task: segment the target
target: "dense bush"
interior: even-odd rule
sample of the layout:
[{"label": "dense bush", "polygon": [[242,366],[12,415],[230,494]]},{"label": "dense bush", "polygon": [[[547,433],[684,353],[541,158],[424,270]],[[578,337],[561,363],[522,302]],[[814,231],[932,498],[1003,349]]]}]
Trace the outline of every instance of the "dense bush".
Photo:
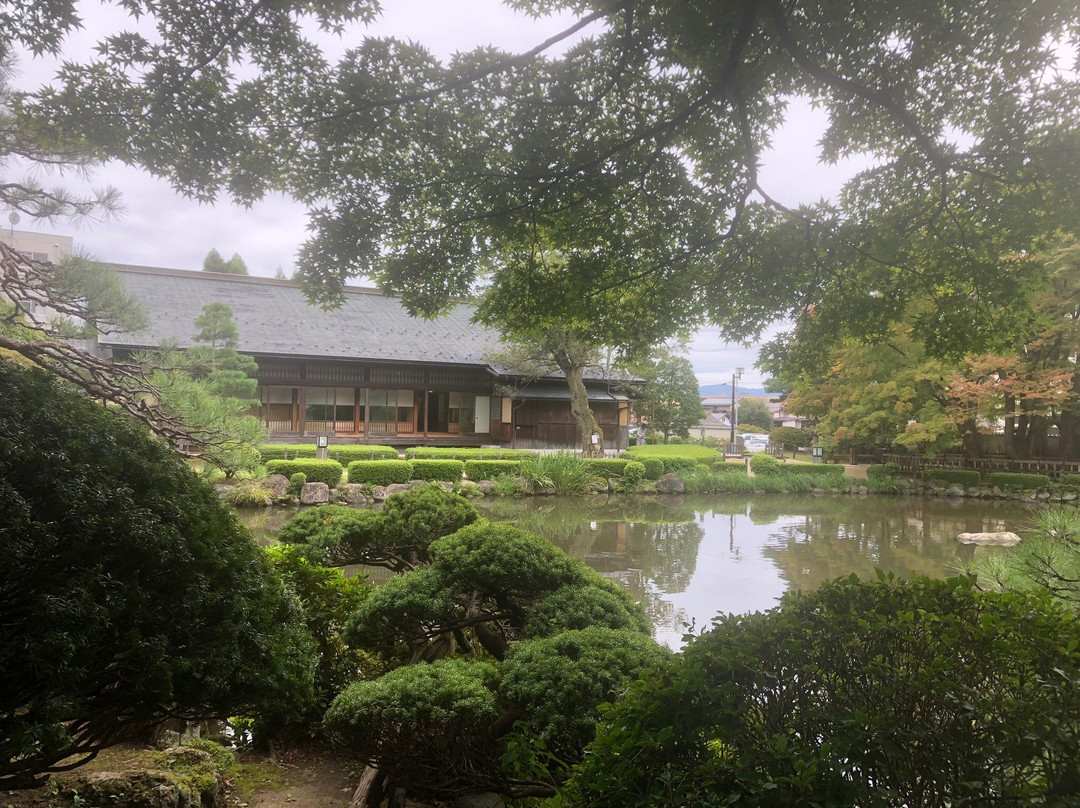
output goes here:
[{"label": "dense bush", "polygon": [[323,482],[332,488],[340,484],[344,469],[341,464],[333,460],[302,459],[304,460],[273,460],[266,463],[268,474],[279,474],[289,477],[296,473],[305,473],[308,482]]},{"label": "dense bush", "polygon": [[311,560],[323,565],[340,566],[351,564],[367,563],[366,549],[381,537],[384,527],[382,517],[369,510],[355,509],[343,505],[327,504],[300,511],[282,526],[277,537],[282,544],[298,545]]},{"label": "dense bush", "polygon": [[982,479],[980,472],[972,470],[946,469],[925,469],[920,472],[920,478],[924,480],[966,486],[975,486],[981,484]]},{"label": "dense bush", "polygon": [[390,459],[390,460],[355,461],[348,464],[348,483],[365,483],[383,486],[398,483],[405,483],[412,479],[412,467],[410,461]]},{"label": "dense bush", "polygon": [[447,492],[442,486],[427,485],[417,487],[387,499],[379,515],[382,521],[380,544],[380,552],[386,557],[400,559],[407,563],[398,569],[411,569],[419,564],[431,562],[429,547],[434,540],[451,534],[477,521],[481,517],[476,507],[458,493]]},{"label": "dense bush", "polygon": [[1048,476],[1039,474],[1025,473],[994,472],[988,475],[987,480],[988,485],[1006,489],[1024,490],[1047,489],[1051,487],[1051,481]]},{"label": "dense bush", "polygon": [[640,461],[645,469],[645,478],[651,480],[658,480],[665,472],[663,459],[652,457],[645,457]]},{"label": "dense bush", "polygon": [[285,712],[303,711],[312,698],[311,642],[299,618],[299,610],[259,548],[211,488],[140,424],[97,405],[40,371],[28,371],[0,361],[0,546],[5,548],[0,597],[0,784],[42,772],[69,755],[90,752],[150,727],[168,717],[205,717],[257,712],[268,704],[280,704]]},{"label": "dense bush", "polygon": [[900,474],[901,469],[900,464],[893,462],[882,464],[872,464],[867,467],[867,475],[868,479],[884,479],[896,477]]},{"label": "dense bush", "polygon": [[471,448],[449,448],[413,447],[405,450],[406,459],[455,459],[464,461],[469,460],[527,460],[536,458],[538,453],[526,450]]},{"label": "dense bush", "polygon": [[1080,488],[1080,474],[1072,473],[1066,473],[1060,475],[1057,480],[1058,483],[1069,487]]},{"label": "dense bush", "polygon": [[297,497],[299,497],[304,486],[307,482],[307,475],[302,472],[296,472],[289,476],[289,484],[286,490],[286,494]]},{"label": "dense bush", "polygon": [[750,469],[755,476],[767,476],[778,475],[781,471],[782,464],[777,459],[766,454],[759,453],[751,456],[749,463]]},{"label": "dense bush", "polygon": [[519,473],[522,467],[523,461],[517,460],[466,460],[464,466],[465,473],[470,480],[476,481],[493,478],[501,474],[508,474],[515,475]]},{"label": "dense bush", "polygon": [[623,467],[621,479],[623,485],[631,490],[645,478],[645,468],[644,464],[636,461],[630,461]]},{"label": "dense bush", "polygon": [[693,444],[683,444],[677,445],[668,444],[662,445],[633,447],[621,453],[621,457],[642,462],[649,458],[661,460],[664,464],[664,473],[678,473],[701,463],[711,464],[723,461],[723,453],[714,448]]},{"label": "dense bush", "polygon": [[[399,453],[397,449],[388,446],[340,444],[328,446],[329,458],[345,464],[358,460],[399,459]],[[316,459],[318,448],[312,444],[268,444],[257,447],[264,463],[271,460],[288,459]]]},{"label": "dense bush", "polygon": [[720,618],[713,630],[692,643],[670,668],[634,687],[603,720],[596,739],[561,799],[562,806],[636,806],[854,806],[1071,805],[1080,786],[1080,765],[1074,753],[1080,741],[1080,621],[1042,595],[974,592],[969,579],[859,582],[852,577],[802,595],[790,594],[771,612]]},{"label": "dense bush", "polygon": [[430,481],[437,481],[456,482],[461,480],[464,472],[464,462],[460,460],[452,460],[420,459],[410,461],[411,469],[411,479]]},{"label": "dense bush", "polygon": [[355,683],[342,692],[327,711],[324,724],[333,740],[348,747],[361,760],[377,760],[380,772],[396,783],[409,784],[412,795],[442,799],[482,786],[492,787],[501,782],[497,738],[491,730],[500,715],[493,688],[494,666],[472,659],[459,657],[439,659],[431,663],[398,668],[373,681]]},{"label": "dense bush", "polygon": [[769,441],[772,446],[780,447],[781,449],[794,452],[799,447],[808,445],[810,441],[809,437],[805,431],[794,427],[786,426],[780,426],[772,429],[769,435]]},{"label": "dense bush", "polygon": [[591,626],[579,631],[567,631],[548,637],[521,642],[512,646],[499,670],[498,695],[522,716],[520,727],[543,742],[547,749],[561,759],[577,760],[596,733],[597,705],[614,699],[624,685],[659,667],[667,660],[671,653],[644,634]]}]

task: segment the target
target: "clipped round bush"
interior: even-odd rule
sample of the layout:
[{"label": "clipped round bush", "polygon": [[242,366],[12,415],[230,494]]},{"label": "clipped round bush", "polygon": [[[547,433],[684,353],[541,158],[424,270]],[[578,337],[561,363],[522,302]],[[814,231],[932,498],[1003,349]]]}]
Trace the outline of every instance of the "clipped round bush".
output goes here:
[{"label": "clipped round bush", "polygon": [[553,636],[521,642],[512,646],[499,670],[499,696],[523,714],[521,726],[529,733],[541,739],[550,751],[565,759],[578,759],[595,733],[598,706],[616,696],[622,686],[657,668],[667,660],[671,652],[646,635],[600,627],[592,627],[577,631],[566,631]]},{"label": "clipped round bush", "polygon": [[0,361],[0,544],[5,550],[0,592],[0,784],[38,774],[69,755],[90,752],[122,739],[136,726],[147,728],[167,718],[254,714],[270,703],[287,712],[311,700],[310,644],[296,607],[256,543],[209,486],[140,424],[94,403],[42,371],[29,371]]},{"label": "clipped round bush", "polygon": [[860,582],[852,576],[806,594],[788,594],[777,609],[750,615],[729,615],[692,644],[663,673],[632,689],[602,723],[596,739],[563,796],[566,806],[699,806],[759,805],[904,806],[918,793],[920,805],[996,804],[1035,805],[1058,805],[1063,794],[1076,794],[1079,773],[1075,755],[1080,701],[1080,626],[1073,612],[1036,593],[997,594],[973,591],[971,579]]},{"label": "clipped round bush", "polygon": [[344,505],[326,504],[300,511],[283,525],[276,538],[284,544],[301,545],[309,558],[317,563],[339,566],[366,562],[367,548],[381,537],[383,530],[383,521],[380,515],[368,510],[350,508]]},{"label": "clipped round bush", "polygon": [[753,454],[750,459],[750,468],[753,474],[759,476],[765,476],[778,475],[781,471],[782,465],[777,459],[766,454]]},{"label": "clipped round bush", "polygon": [[631,488],[637,485],[645,476],[645,467],[643,463],[634,461],[630,461],[623,467],[622,474],[622,482],[624,486]]},{"label": "clipped round bush", "polygon": [[360,760],[378,760],[380,771],[396,783],[409,783],[411,794],[442,799],[476,788],[472,784],[486,774],[489,779],[499,779],[498,742],[488,731],[500,715],[493,687],[495,676],[493,666],[470,658],[450,657],[427,664],[408,665],[391,671],[376,680],[354,683],[333,701],[325,716],[324,725],[333,740],[348,747]]},{"label": "clipped round bush", "polygon": [[410,557],[413,566],[430,561],[429,546],[435,540],[453,533],[480,519],[480,513],[472,503],[459,494],[447,491],[440,485],[423,485],[390,497],[386,501],[380,515],[382,521],[383,543]]},{"label": "clipped round bush", "polygon": [[307,482],[307,475],[302,472],[296,472],[291,475],[289,479],[289,484],[286,490],[287,494],[292,496],[299,497],[304,486]]}]

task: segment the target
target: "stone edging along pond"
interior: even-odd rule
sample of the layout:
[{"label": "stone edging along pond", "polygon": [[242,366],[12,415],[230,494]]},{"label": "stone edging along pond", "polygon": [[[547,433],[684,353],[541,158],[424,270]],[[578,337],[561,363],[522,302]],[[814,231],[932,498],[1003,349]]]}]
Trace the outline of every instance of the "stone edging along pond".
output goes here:
[{"label": "stone edging along pond", "polygon": [[[780,480],[767,480],[757,476],[758,482],[748,486],[744,479],[737,487],[700,490],[677,475],[666,475],[658,480],[643,480],[631,488],[622,486],[619,479],[596,480],[587,493],[620,493],[638,496],[696,493],[806,493],[814,495],[915,495],[957,498],[1010,500],[1033,503],[1054,503],[1073,504],[1080,501],[1080,489],[1056,486],[1030,490],[1019,490],[981,484],[969,486],[911,479],[903,477],[873,480],[862,480],[849,477],[812,480],[819,484],[787,486]],[[418,480],[381,486],[368,484],[342,483],[333,488],[322,482],[306,483],[296,496],[287,492],[289,480],[281,475],[272,475],[264,481],[241,481],[235,484],[217,483],[215,487],[223,498],[238,506],[293,505],[297,504],[314,505],[333,501],[357,505],[369,504],[429,482]],[[554,489],[539,487],[522,478],[512,493],[501,492],[497,483],[491,480],[434,483],[467,496],[551,496],[559,494]],[[264,492],[263,496],[237,497],[236,491],[246,487],[247,491]]]}]

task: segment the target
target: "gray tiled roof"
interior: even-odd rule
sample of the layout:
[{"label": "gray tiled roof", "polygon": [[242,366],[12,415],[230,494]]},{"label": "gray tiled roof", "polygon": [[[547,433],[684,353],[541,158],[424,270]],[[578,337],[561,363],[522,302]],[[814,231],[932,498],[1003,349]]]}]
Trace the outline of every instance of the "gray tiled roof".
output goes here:
[{"label": "gray tiled roof", "polygon": [[372,290],[347,287],[343,306],[330,312],[308,305],[298,286],[288,281],[213,273],[119,265],[113,265],[127,288],[148,311],[150,328],[136,333],[101,335],[99,343],[116,347],[152,347],[167,339],[187,348],[194,344],[195,320],[207,303],[224,302],[231,306],[240,337],[238,349],[244,353],[433,363],[485,365],[484,356],[499,344],[498,333],[470,321],[475,309],[465,304],[455,305],[447,315],[431,321],[410,317],[397,299]]}]

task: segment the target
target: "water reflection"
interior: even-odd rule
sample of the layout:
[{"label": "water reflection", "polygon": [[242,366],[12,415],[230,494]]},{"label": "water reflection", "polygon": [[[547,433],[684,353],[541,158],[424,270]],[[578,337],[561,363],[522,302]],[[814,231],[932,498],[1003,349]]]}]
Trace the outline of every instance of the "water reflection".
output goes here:
[{"label": "water reflection", "polygon": [[[660,641],[678,648],[689,625],[706,629],[717,614],[768,610],[787,589],[812,589],[824,581],[852,573],[869,578],[877,567],[907,577],[911,572],[940,578],[955,572],[959,562],[976,554],[1007,551],[959,544],[955,537],[962,532],[1025,529],[1031,512],[1021,503],[890,497],[851,498],[780,495],[699,496],[638,499],[617,497],[497,499],[478,503],[488,519],[512,523],[544,536],[573,556],[581,558],[606,577],[619,581],[646,607]],[[295,511],[267,508],[254,523],[243,517],[261,539],[268,540]]]}]

